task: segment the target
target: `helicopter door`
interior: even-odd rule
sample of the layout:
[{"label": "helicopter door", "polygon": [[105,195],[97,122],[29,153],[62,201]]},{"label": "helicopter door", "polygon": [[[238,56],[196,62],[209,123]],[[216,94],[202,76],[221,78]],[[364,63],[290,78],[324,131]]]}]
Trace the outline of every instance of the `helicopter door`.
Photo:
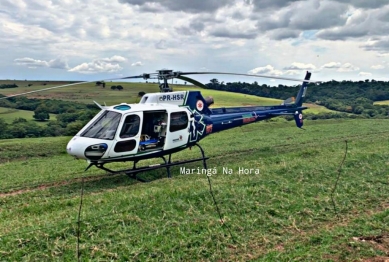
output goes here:
[{"label": "helicopter door", "polygon": [[185,111],[182,111],[178,112],[174,112],[170,113],[169,118],[169,122],[168,126],[169,126],[166,139],[166,145],[165,149],[170,149],[179,147],[187,144],[188,143],[189,133],[188,128],[189,124],[189,120],[188,113]]},{"label": "helicopter door", "polygon": [[110,157],[116,157],[135,154],[138,152],[138,148],[140,139],[140,133],[142,121],[143,113],[142,112],[138,113],[132,113],[124,116],[122,122],[119,127],[116,133],[116,143],[113,149],[110,153]]}]

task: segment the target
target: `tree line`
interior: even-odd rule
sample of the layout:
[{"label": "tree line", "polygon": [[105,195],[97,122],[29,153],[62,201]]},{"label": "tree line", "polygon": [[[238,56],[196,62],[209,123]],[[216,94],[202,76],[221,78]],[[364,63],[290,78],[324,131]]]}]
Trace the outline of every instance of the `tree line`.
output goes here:
[{"label": "tree line", "polygon": [[[350,113],[359,115],[365,118],[380,117],[388,117],[389,113],[389,106],[377,105],[372,104],[376,101],[389,100],[389,82],[385,81],[368,80],[360,81],[337,81],[333,80],[316,84],[314,83],[309,83],[305,98],[305,102],[321,105],[333,110],[346,113],[344,116],[349,116]],[[285,99],[296,96],[299,89],[300,85],[293,86],[279,85],[278,86],[260,85],[256,82],[252,83],[239,82],[229,83],[220,82],[216,79],[211,79],[209,83],[205,84],[206,88],[212,89],[240,93],[272,98]]]},{"label": "tree line", "polygon": [[49,113],[56,114],[56,120],[47,122],[47,125],[40,125],[37,123],[24,118],[17,118],[11,123],[6,123],[6,121],[0,117],[0,139],[17,138],[32,137],[74,135],[91,119],[100,111],[94,104],[84,104],[59,100],[43,99],[29,99],[25,97],[17,97],[4,100],[0,100],[0,107],[4,107],[17,109],[34,111],[34,118],[40,121],[49,120]]}]

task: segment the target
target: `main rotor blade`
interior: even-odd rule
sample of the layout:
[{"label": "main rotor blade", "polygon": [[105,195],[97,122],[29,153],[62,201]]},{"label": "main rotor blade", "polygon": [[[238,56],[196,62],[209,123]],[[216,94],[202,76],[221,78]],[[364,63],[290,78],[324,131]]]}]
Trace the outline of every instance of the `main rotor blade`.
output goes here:
[{"label": "main rotor blade", "polygon": [[207,89],[207,87],[203,84],[195,80],[188,77],[181,76],[177,76],[176,78],[186,81],[202,88]]},{"label": "main rotor blade", "polygon": [[250,74],[235,73],[217,72],[179,72],[180,75],[184,75],[205,74],[218,74],[229,75],[248,76],[257,77],[274,79],[287,80],[292,81],[303,82],[316,83],[320,83],[320,81],[304,80],[297,79],[293,78],[281,77],[264,75]]},{"label": "main rotor blade", "polygon": [[65,87],[83,84],[96,82],[99,81],[106,81],[122,79],[139,78],[143,78],[143,75],[138,75],[136,76],[132,76],[120,78],[114,78],[101,80],[87,81],[80,82],[63,85],[45,88],[37,90],[26,92],[8,96],[2,97],[0,97],[0,100],[18,96],[34,93],[48,90]]}]

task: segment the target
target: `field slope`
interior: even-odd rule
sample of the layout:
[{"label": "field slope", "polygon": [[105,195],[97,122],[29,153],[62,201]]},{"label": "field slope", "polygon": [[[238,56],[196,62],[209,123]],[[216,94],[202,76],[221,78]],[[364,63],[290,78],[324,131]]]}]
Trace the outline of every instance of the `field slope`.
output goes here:
[{"label": "field slope", "polygon": [[[83,84],[39,92],[25,95],[30,98],[57,99],[91,104],[94,100],[102,104],[112,105],[124,102],[127,103],[138,103],[140,99],[137,94],[141,91],[148,93],[155,92],[159,92],[158,84],[154,83],[131,83],[127,82],[121,83],[111,82],[107,82],[105,88],[97,86],[93,83]],[[276,105],[281,104],[282,100],[235,93],[208,89],[206,90],[190,85],[171,85],[175,91],[196,90],[201,90],[203,97],[212,96],[216,102],[211,107],[247,106],[252,105]],[[60,81],[62,82],[48,82],[43,86],[44,81],[9,81],[1,80],[0,84],[16,83],[19,87],[8,89],[0,89],[0,94],[9,95],[32,91],[55,86],[69,84],[70,82]],[[326,112],[336,112],[319,105],[311,104],[305,104],[309,109],[303,112],[317,113]],[[113,90],[109,87],[120,84],[125,88],[121,91]],[[33,83],[32,87],[27,85]],[[297,95],[298,89],[295,90]]]},{"label": "field slope", "polygon": [[[24,119],[36,122],[38,124],[45,124],[48,122],[46,121],[36,121],[33,117],[35,112],[26,110],[21,110],[9,108],[0,107],[0,118],[2,118],[8,123],[12,123],[12,121],[18,118],[24,118]],[[54,114],[50,114],[50,120],[48,121],[52,121],[56,119],[56,115]]]},{"label": "field slope", "polygon": [[[73,159],[64,152],[69,137],[4,140],[0,141],[0,177],[1,181],[0,212],[0,260],[23,261],[77,260],[77,240],[81,260],[156,261],[245,261],[253,259],[263,261],[354,261],[389,256],[389,179],[388,120],[318,120],[305,122],[306,131],[297,129],[292,122],[262,122],[212,135],[200,143],[209,157],[208,168],[217,170],[211,176],[212,189],[223,219],[219,219],[205,174],[181,175],[179,166],[172,169],[173,178],[167,179],[163,170],[141,174],[151,183],[141,183],[122,175],[110,176],[93,168],[83,173],[87,163]],[[198,157],[198,150],[193,148],[174,155],[174,160]],[[80,221],[78,221],[81,188],[83,188],[83,201]],[[202,165],[194,163],[184,167],[196,169]],[[223,168],[232,172],[223,173]],[[258,172],[247,172],[250,168]]]}]

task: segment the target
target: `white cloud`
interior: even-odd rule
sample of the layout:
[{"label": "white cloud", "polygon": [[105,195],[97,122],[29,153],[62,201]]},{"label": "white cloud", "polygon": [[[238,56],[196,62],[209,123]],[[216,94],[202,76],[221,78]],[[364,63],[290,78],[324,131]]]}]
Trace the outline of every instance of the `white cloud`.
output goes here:
[{"label": "white cloud", "polygon": [[301,71],[299,70],[288,70],[284,73],[287,75],[300,75],[301,73]]},{"label": "white cloud", "polygon": [[360,72],[359,75],[360,76],[366,77],[367,76],[371,76],[372,74],[368,72]]},{"label": "white cloud", "polygon": [[70,72],[76,72],[84,74],[90,74],[107,72],[108,73],[112,73],[117,72],[123,69],[123,68],[117,63],[126,61],[127,60],[123,57],[115,55],[110,58],[97,59],[92,61],[93,62],[85,63],[85,62],[74,67],[68,70]]},{"label": "white cloud", "polygon": [[320,68],[339,68],[341,67],[341,63],[337,62],[330,62],[325,64]]},{"label": "white cloud", "polygon": [[345,63],[336,71],[341,72],[347,72],[358,71],[360,68],[351,64],[352,63]]},{"label": "white cloud", "polygon": [[143,66],[143,63],[140,61],[134,63],[132,63],[131,66]]},{"label": "white cloud", "polygon": [[312,70],[316,69],[316,66],[312,64],[307,64],[295,62],[293,62],[290,66],[283,68],[286,70]]},{"label": "white cloud", "polygon": [[115,55],[110,58],[105,58],[101,59],[101,61],[108,62],[116,62],[118,63],[127,61],[127,59],[121,56]]},{"label": "white cloud", "polygon": [[29,68],[45,67],[61,69],[68,69],[69,67],[66,60],[65,60],[61,58],[57,58],[49,61],[33,59],[33,58],[26,57],[24,58],[18,58],[13,61],[15,61],[17,65],[26,66]]},{"label": "white cloud", "polygon": [[[332,79],[359,79],[357,72],[367,72],[374,69],[374,77],[389,78],[380,67],[389,54],[389,39],[387,35],[389,19],[389,2],[383,1],[345,0],[251,0],[167,1],[135,0],[106,1],[102,0],[66,0],[60,1],[30,0],[2,0],[1,4],[4,8],[0,12],[0,50],[2,57],[0,64],[4,78],[27,78],[45,74],[49,68],[60,68],[54,74],[48,73],[48,77],[64,79],[74,77],[70,72],[96,73],[115,73],[125,69],[152,71],[165,67],[181,70],[194,70],[205,67],[210,71],[251,72],[256,74],[283,75],[301,75],[303,70],[320,71],[319,80]],[[67,57],[63,59],[51,59],[57,57]],[[35,68],[34,73],[27,68]]]},{"label": "white cloud", "polygon": [[380,69],[384,69],[386,67],[383,65],[374,65],[370,67],[373,69],[378,69],[376,70]]},{"label": "white cloud", "polygon": [[267,65],[263,67],[258,67],[250,70],[249,69],[248,74],[256,74],[254,75],[266,74],[274,76],[279,76],[283,74],[283,72],[279,70],[276,70],[273,66],[269,65]]},{"label": "white cloud", "polygon": [[321,66],[321,69],[337,69],[337,72],[348,72],[357,71],[360,69],[359,67],[352,64],[348,62],[343,64],[339,62],[330,62]]}]

